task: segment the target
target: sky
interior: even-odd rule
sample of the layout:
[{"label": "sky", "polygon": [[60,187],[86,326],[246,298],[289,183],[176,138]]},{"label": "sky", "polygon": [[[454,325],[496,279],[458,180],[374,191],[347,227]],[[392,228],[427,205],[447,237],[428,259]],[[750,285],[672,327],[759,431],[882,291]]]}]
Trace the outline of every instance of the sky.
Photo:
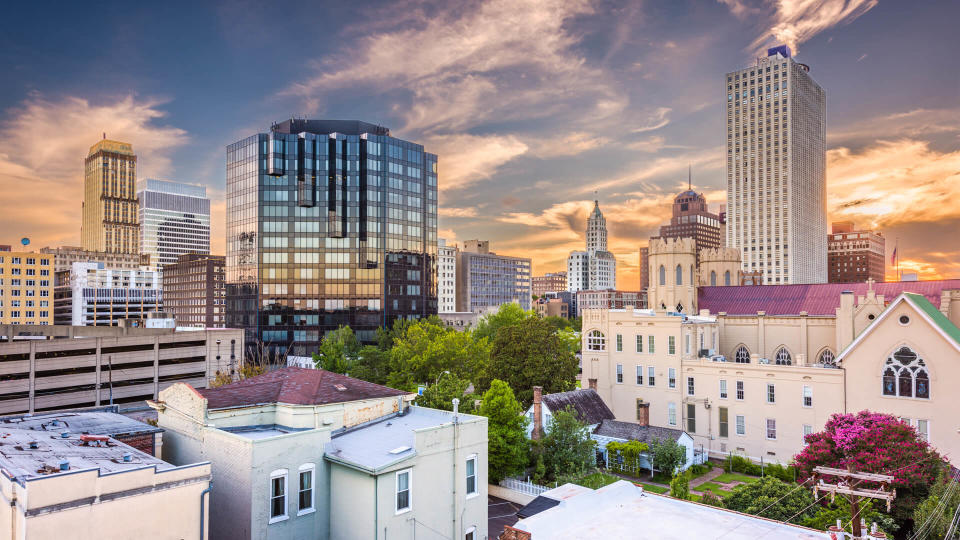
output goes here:
[{"label": "sky", "polygon": [[200,2],[64,4],[53,10],[44,4],[19,2],[7,7],[0,30],[0,244],[29,237],[35,247],[79,244],[84,156],[101,135],[132,143],[138,156],[138,176],[204,184],[212,201],[212,248],[224,253],[225,146],[290,117],[356,119],[387,125],[394,136],[420,143],[439,156],[440,236],[456,242],[486,238],[496,253],[532,257],[535,274],[564,269],[568,252],[584,248],[586,218],[596,196],[608,221],[610,249],[618,259],[618,289],[638,289],[638,251],[669,217],[672,198],[686,186],[689,165],[694,186],[716,208],[725,201],[724,158],[725,73],[751,64],[770,46],[786,42],[827,94],[827,159],[828,221],[845,220],[884,232],[889,256],[897,244],[903,271],[916,271],[921,279],[960,278],[960,60],[955,22],[960,19],[960,1],[760,0],[681,1],[495,0],[472,2]]}]

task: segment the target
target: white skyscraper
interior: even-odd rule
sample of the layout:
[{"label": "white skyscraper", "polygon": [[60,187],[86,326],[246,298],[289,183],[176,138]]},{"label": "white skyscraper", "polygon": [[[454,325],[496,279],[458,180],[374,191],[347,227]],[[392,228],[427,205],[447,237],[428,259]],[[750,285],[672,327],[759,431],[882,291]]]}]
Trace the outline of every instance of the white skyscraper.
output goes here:
[{"label": "white skyscraper", "polygon": [[459,250],[455,244],[447,245],[446,240],[441,237],[438,241],[438,263],[437,267],[438,275],[437,279],[438,291],[438,313],[452,313],[456,311],[456,279],[457,281],[456,268],[457,256]]},{"label": "white skyscraper", "polygon": [[149,179],[138,183],[140,243],[141,254],[150,254],[150,270],[161,271],[163,265],[175,263],[179,255],[191,253],[210,254],[210,201],[206,196],[206,189],[202,186]]},{"label": "white skyscraper", "polygon": [[575,293],[581,290],[603,290],[616,288],[616,261],[614,255],[607,250],[607,232],[605,219],[599,208],[596,200],[595,206],[587,221],[586,238],[586,251],[575,251],[570,253],[567,260],[568,282],[568,291]]},{"label": "white skyscraper", "polygon": [[756,59],[756,65],[726,74],[727,93],[726,130],[727,213],[726,244],[741,251],[744,272],[760,272],[763,284],[823,283],[827,281],[827,246],[825,160],[826,142],[826,106],[824,90],[809,76],[809,66],[796,62],[785,45],[768,49],[768,57]]}]

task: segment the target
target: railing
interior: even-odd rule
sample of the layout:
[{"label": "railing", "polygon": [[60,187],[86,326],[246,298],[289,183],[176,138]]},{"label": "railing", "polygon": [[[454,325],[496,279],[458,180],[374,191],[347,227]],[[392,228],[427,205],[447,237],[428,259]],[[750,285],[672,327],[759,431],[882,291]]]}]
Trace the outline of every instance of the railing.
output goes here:
[{"label": "railing", "polygon": [[529,477],[525,480],[516,478],[506,478],[500,481],[500,486],[527,495],[534,496],[538,496],[544,492],[553,488],[535,484],[529,481]]}]

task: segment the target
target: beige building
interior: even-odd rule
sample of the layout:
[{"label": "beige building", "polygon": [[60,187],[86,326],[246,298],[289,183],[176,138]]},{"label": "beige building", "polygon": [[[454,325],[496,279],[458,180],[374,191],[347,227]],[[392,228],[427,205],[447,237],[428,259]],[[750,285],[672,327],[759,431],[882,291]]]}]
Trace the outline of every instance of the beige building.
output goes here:
[{"label": "beige building", "polygon": [[211,467],[209,463],[196,463],[176,467],[106,436],[74,433],[62,421],[57,425],[50,424],[45,432],[4,426],[4,443],[0,448],[0,497],[11,510],[0,514],[0,529],[6,537],[14,540],[41,539],[84,540],[94,538],[101,540],[128,540],[132,538],[207,538],[206,524],[210,498]]},{"label": "beige building", "polygon": [[139,205],[136,195],[136,157],[130,144],[104,139],[91,146],[85,161],[83,216],[81,236],[83,250],[100,252],[140,254],[138,211]]},{"label": "beige building", "polygon": [[9,246],[0,246],[0,324],[45,325],[53,325],[53,289],[54,281],[52,256],[28,252],[11,252]]},{"label": "beige building", "polygon": [[[960,364],[960,283],[940,282],[941,291],[934,291],[931,282],[884,284],[886,289],[919,287],[928,294],[899,294],[891,301],[866,284],[866,294],[856,295],[852,291],[836,294],[831,305],[813,289],[806,305],[818,312],[733,314],[701,311],[700,315],[686,316],[661,310],[589,310],[583,313],[583,377],[598,379],[598,391],[619,420],[636,421],[640,404],[648,404],[650,425],[684,428],[704,450],[718,456],[732,452],[758,459],[786,462],[803,447],[803,435],[820,430],[832,414],[867,409],[895,414],[908,420],[944,454],[960,455],[958,424],[949,394],[937,393],[937,381],[953,380],[952,366]],[[767,292],[771,310],[796,299],[798,291],[785,288],[779,296],[774,289]],[[774,287],[737,287],[735,292],[755,298]],[[729,309],[736,310],[744,299],[729,295]],[[821,287],[832,291],[832,285],[782,287]],[[903,314],[909,322],[896,323]],[[829,305],[834,314],[824,313]]]},{"label": "beige building", "polygon": [[76,246],[61,246],[57,247],[43,247],[39,253],[53,255],[54,259],[54,272],[70,271],[74,262],[86,262],[103,263],[105,267],[129,270],[137,270],[150,265],[150,256],[133,253],[111,253],[92,251],[88,251]]}]

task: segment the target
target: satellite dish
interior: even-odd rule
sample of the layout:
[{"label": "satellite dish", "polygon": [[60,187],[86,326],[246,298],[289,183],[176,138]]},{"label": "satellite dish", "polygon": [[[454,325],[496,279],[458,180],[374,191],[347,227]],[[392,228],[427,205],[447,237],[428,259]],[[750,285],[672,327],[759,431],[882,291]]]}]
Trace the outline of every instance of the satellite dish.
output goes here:
[{"label": "satellite dish", "polygon": [[26,246],[30,244],[30,239],[26,237],[25,237],[21,239],[21,244],[24,246]]}]

